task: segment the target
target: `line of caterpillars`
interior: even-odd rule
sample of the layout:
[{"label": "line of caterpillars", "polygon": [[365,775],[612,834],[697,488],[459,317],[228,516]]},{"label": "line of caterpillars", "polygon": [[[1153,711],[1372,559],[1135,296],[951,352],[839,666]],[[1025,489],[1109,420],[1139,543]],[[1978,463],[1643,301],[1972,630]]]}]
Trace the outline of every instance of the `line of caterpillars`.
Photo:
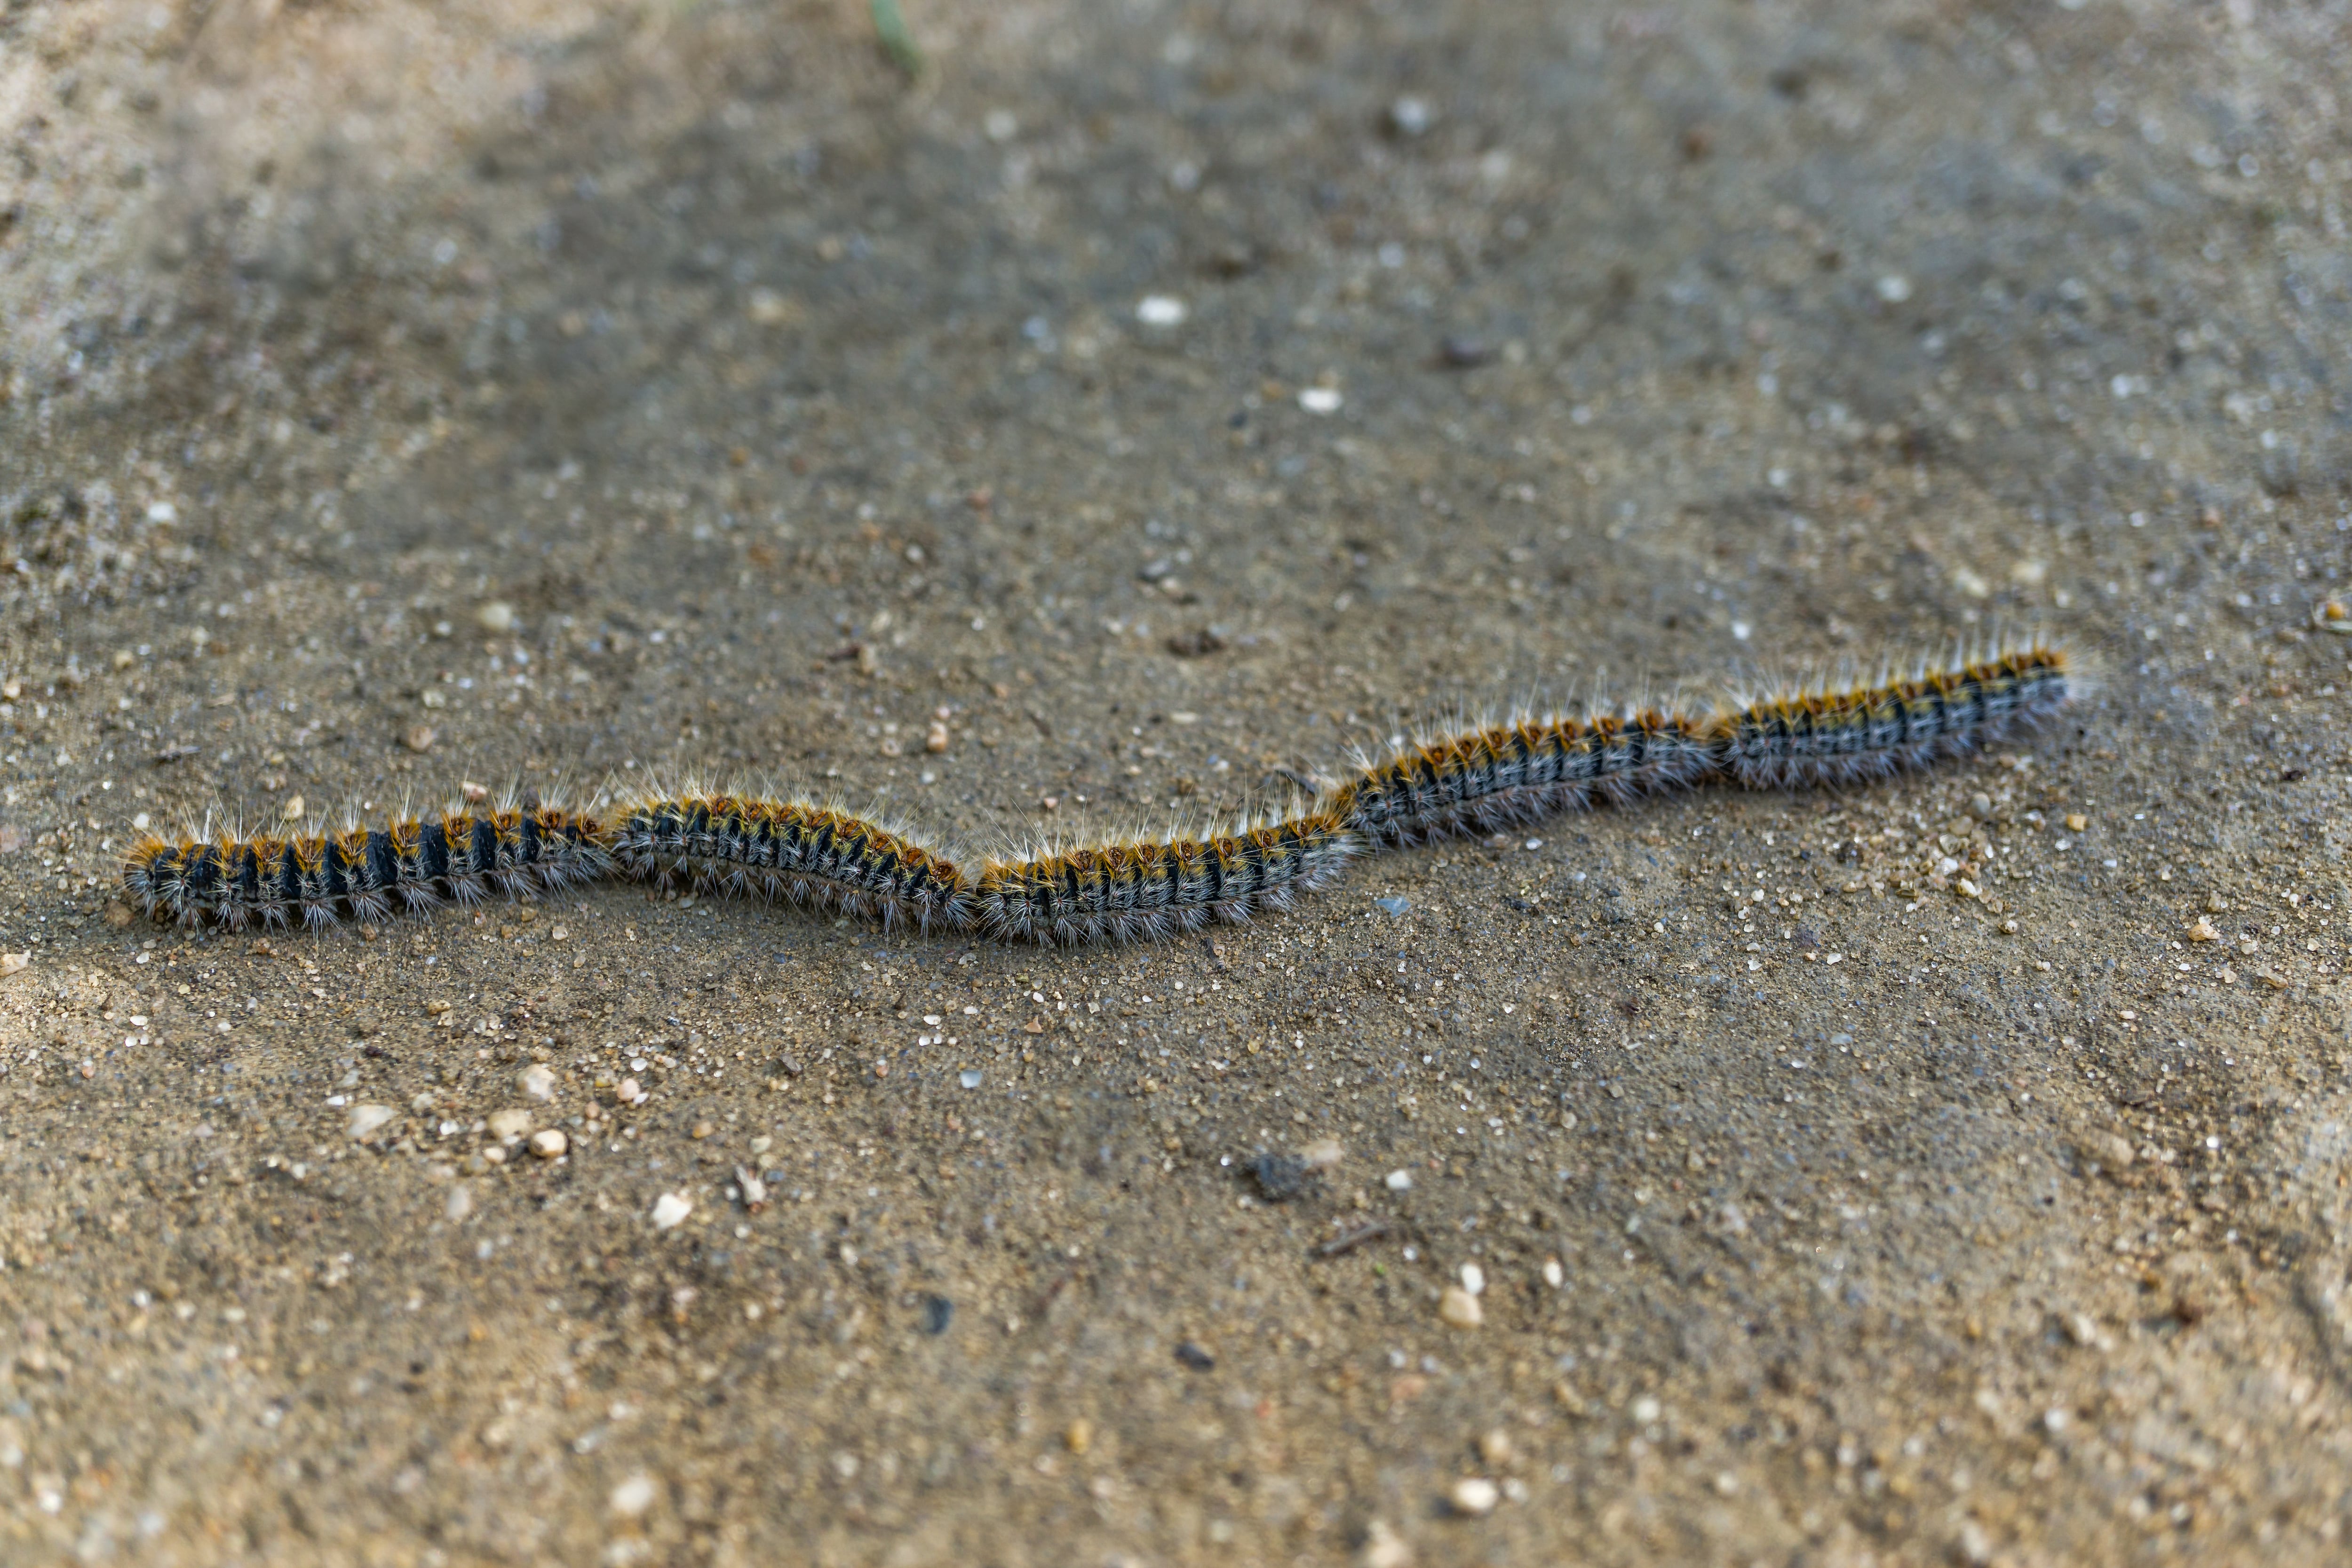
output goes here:
[{"label": "line of caterpillars", "polygon": [[1351,860],[1374,849],[1518,825],[1550,814],[1724,781],[1759,789],[1863,781],[1967,752],[2058,710],[2071,697],[2068,659],[2060,649],[2034,642],[1863,684],[1811,687],[1696,714],[1651,710],[1598,716],[1524,718],[1406,746],[1318,795],[1302,809],[1192,837],[1102,843],[969,866],[870,819],[807,800],[700,792],[644,795],[579,811],[531,800],[320,834],[142,838],[123,866],[123,895],[150,916],[191,926],[326,926],[346,917],[367,921],[503,895],[528,897],[620,874],[736,894],[778,896],[896,926],[1055,944],[1161,939],[1215,920],[1242,923],[1331,882]]}]

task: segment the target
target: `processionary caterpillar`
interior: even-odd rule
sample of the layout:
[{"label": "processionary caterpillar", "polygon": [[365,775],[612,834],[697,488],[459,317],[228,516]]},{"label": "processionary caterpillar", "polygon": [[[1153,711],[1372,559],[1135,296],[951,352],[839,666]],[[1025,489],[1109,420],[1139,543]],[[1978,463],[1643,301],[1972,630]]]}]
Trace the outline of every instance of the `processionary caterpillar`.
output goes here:
[{"label": "processionary caterpillar", "polygon": [[816,802],[694,791],[607,798],[583,811],[526,799],[321,834],[143,837],[130,852],[121,875],[124,896],[151,916],[191,926],[311,926],[478,901],[497,890],[520,898],[613,875],[689,879],[698,889],[775,896],[920,930],[1053,944],[1163,939],[1215,920],[1242,923],[1333,881],[1351,859],[1376,849],[1523,823],[1544,816],[1722,781],[1763,790],[1862,781],[1965,752],[2063,708],[2075,689],[2063,651],[2032,641],[1872,682],[1815,683],[1697,713],[1650,710],[1582,717],[1523,717],[1404,746],[1286,816],[1246,819],[1197,837],[1114,841],[962,863],[895,828]]}]

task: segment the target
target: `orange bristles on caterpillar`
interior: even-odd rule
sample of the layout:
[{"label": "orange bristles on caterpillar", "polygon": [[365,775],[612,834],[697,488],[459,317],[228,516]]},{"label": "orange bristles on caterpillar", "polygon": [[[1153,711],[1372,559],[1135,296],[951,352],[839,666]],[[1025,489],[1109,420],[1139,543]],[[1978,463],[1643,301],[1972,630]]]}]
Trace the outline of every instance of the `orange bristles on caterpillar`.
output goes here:
[{"label": "orange bristles on caterpillar", "polygon": [[2080,689],[2063,651],[2033,642],[1869,682],[1818,682],[1696,713],[1661,710],[1509,720],[1404,747],[1287,814],[1201,835],[1129,838],[970,865],[870,818],[812,801],[695,790],[644,793],[582,813],[525,801],[320,834],[142,837],[123,865],[123,895],[149,915],[189,925],[323,925],[479,900],[495,889],[520,898],[619,871],[660,881],[683,874],[698,889],[777,896],[925,931],[1055,944],[1163,940],[1216,920],[1241,923],[1333,881],[1352,858],[1373,849],[1523,823],[1546,815],[1719,782],[1757,788],[1832,785],[1872,778],[1969,751],[2058,711]]}]

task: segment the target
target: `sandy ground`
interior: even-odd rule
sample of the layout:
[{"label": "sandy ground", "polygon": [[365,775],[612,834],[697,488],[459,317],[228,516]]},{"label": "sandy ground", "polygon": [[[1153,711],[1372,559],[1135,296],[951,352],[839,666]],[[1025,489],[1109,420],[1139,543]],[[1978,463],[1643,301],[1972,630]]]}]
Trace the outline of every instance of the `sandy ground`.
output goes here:
[{"label": "sandy ground", "polygon": [[[14,4],[0,15],[0,1555],[11,1563],[2100,1563],[2342,1561],[2352,1486],[2344,713],[2352,646],[2312,621],[2347,568],[2347,7],[2341,4],[908,6],[929,68],[911,85],[877,57],[859,5],[384,6]],[[835,788],[975,846],[1207,813],[1426,716],[1535,692],[1624,694],[1932,646],[2041,626],[2103,677],[2065,721],[1938,773],[1816,796],[1704,795],[1372,861],[1296,914],[1144,951],[1016,952],[623,887],[372,930],[223,939],[132,924],[109,893],[134,822],[383,809],[477,784],[715,773]],[[1259,1158],[1338,1154],[1297,1183]]]}]

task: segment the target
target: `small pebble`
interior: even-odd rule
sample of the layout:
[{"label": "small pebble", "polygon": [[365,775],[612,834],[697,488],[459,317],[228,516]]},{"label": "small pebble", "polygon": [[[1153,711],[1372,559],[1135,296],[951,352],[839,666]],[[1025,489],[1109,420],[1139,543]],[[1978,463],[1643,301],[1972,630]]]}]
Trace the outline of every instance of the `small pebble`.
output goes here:
[{"label": "small pebble", "polygon": [[470,1189],[464,1182],[454,1184],[445,1202],[445,1215],[450,1223],[459,1223],[467,1218],[474,1210],[474,1200]]},{"label": "small pebble", "polygon": [[1475,1262],[1466,1262],[1461,1266],[1459,1273],[1462,1288],[1474,1297],[1482,1295],[1486,1285],[1486,1279],[1482,1268]]},{"label": "small pebble", "polygon": [[635,1078],[625,1078],[615,1090],[615,1098],[625,1104],[636,1104],[646,1097],[645,1092]]},{"label": "small pebble", "polygon": [[290,822],[300,820],[306,815],[306,803],[303,796],[298,794],[288,797],[281,809],[281,815],[284,820]]},{"label": "small pebble", "polygon": [[1402,896],[1381,897],[1374,900],[1376,906],[1392,917],[1400,917],[1410,909],[1410,900]]},{"label": "small pebble", "polygon": [[692,1204],[687,1197],[676,1193],[665,1193],[659,1196],[653,1207],[652,1219],[656,1229],[663,1230],[673,1228],[684,1222],[692,1211]]},{"label": "small pebble", "polygon": [[656,1483],[645,1474],[636,1474],[624,1480],[614,1489],[610,1500],[613,1513],[625,1518],[635,1518],[641,1516],[650,1508],[656,1498]]},{"label": "small pebble", "polygon": [[951,1324],[954,1313],[954,1303],[950,1299],[936,1294],[926,1295],[923,1300],[923,1329],[926,1333],[934,1337],[944,1334]]},{"label": "small pebble", "polygon": [[1300,1157],[1308,1166],[1318,1169],[1330,1169],[1344,1162],[1345,1156],[1343,1146],[1334,1138],[1325,1137],[1311,1141],[1301,1149]]},{"label": "small pebble", "polygon": [[561,1129],[549,1128],[533,1134],[530,1140],[530,1149],[534,1155],[544,1160],[552,1160],[565,1153],[568,1147],[568,1137]]},{"label": "small pebble", "polygon": [[407,728],[403,736],[403,743],[413,752],[423,753],[431,750],[437,738],[437,731],[430,725],[419,724]]},{"label": "small pebble", "polygon": [[517,611],[509,602],[494,600],[483,604],[477,612],[478,622],[486,631],[501,635],[513,631],[517,623]]},{"label": "small pebble", "polygon": [[1386,114],[1386,123],[1391,132],[1400,137],[1413,138],[1425,134],[1434,122],[1435,111],[1427,100],[1415,96],[1408,95],[1398,98],[1391,104]]},{"label": "small pebble", "polygon": [[1448,1495],[1448,1502],[1457,1513],[1469,1517],[1484,1517],[1494,1510],[1500,1500],[1500,1490],[1495,1482],[1483,1478],[1465,1478],[1454,1484]]},{"label": "small pebble", "polygon": [[1189,308],[1182,300],[1171,296],[1151,295],[1141,299],[1137,309],[1137,318],[1145,327],[1171,328],[1181,325],[1189,316]]},{"label": "small pebble", "polygon": [[1308,387],[1300,391],[1297,401],[1301,409],[1307,413],[1319,416],[1327,416],[1337,413],[1343,405],[1343,395],[1338,389],[1326,387]]},{"label": "small pebble", "polygon": [[1980,792],[1971,795],[1969,805],[1970,815],[1979,822],[1990,820],[1994,813],[1993,804],[1988,795]]},{"label": "small pebble", "polygon": [[1408,1568],[1412,1560],[1411,1546],[1382,1521],[1375,1519],[1367,1526],[1365,1541],[1360,1557],[1360,1568]]},{"label": "small pebble", "polygon": [[983,1072],[980,1069],[969,1068],[961,1071],[959,1075],[959,1081],[961,1088],[968,1090],[979,1089],[983,1081]]},{"label": "small pebble", "polygon": [[502,1142],[523,1137],[530,1131],[536,1119],[530,1110],[510,1108],[493,1112],[487,1118],[487,1128],[490,1134]]},{"label": "small pebble", "polygon": [[1213,1369],[1216,1361],[1210,1352],[1194,1342],[1184,1341],[1176,1347],[1175,1355],[1181,1363],[1192,1370],[1203,1372]]},{"label": "small pebble", "polygon": [[2200,943],[2210,942],[2221,940],[2221,933],[2207,916],[2200,915],[2187,929],[2186,935],[2189,942]]},{"label": "small pebble", "polygon": [[2118,1170],[2129,1166],[2135,1158],[2135,1148],[2126,1139],[2111,1132],[2094,1133],[2087,1139],[2085,1152],[2108,1167]]},{"label": "small pebble", "polygon": [[1253,1159],[1250,1167],[1260,1189],[1268,1201],[1277,1203],[1286,1202],[1303,1191],[1311,1169],[1305,1161],[1287,1155],[1263,1153]]},{"label": "small pebble", "polygon": [[758,288],[751,290],[746,300],[747,316],[756,324],[766,327],[783,327],[796,324],[805,313],[798,300],[768,288]]},{"label": "small pebble", "polygon": [[1493,349],[1481,339],[1461,335],[1449,335],[1441,342],[1440,356],[1444,364],[1454,368],[1472,368],[1487,363],[1493,356]]},{"label": "small pebble", "polygon": [[1065,1446],[1073,1455],[1084,1455],[1091,1447],[1093,1429],[1091,1422],[1083,1417],[1077,1417],[1070,1423],[1065,1433]]},{"label": "small pebble", "polygon": [[524,1091],[531,1098],[544,1100],[553,1099],[556,1080],[554,1070],[543,1064],[535,1064],[522,1071],[520,1081]]},{"label": "small pebble", "polygon": [[398,1114],[394,1107],[379,1104],[360,1104],[351,1108],[349,1115],[349,1135],[355,1140],[363,1140],[373,1135],[393,1121]]},{"label": "small pebble", "polygon": [[1439,1314],[1443,1321],[1454,1328],[1468,1329],[1476,1328],[1483,1323],[1483,1310],[1476,1295],[1460,1286],[1450,1286],[1445,1289],[1440,1300]]},{"label": "small pebble", "polygon": [[1557,1257],[1547,1259],[1542,1268],[1542,1277],[1546,1285],[1555,1289],[1563,1289],[1566,1278],[1563,1266]]},{"label": "small pebble", "polygon": [[1877,279],[1874,291],[1882,300],[1890,304],[1901,304],[1912,298],[1913,289],[1910,280],[1901,274],[1888,274]]},{"label": "small pebble", "polygon": [[1488,1466],[1499,1468],[1509,1465],[1515,1455],[1515,1447],[1507,1431],[1499,1426],[1489,1430],[1479,1438],[1478,1447],[1481,1457]]},{"label": "small pebble", "polygon": [[1413,1185],[1413,1179],[1409,1171],[1399,1169],[1391,1172],[1384,1177],[1384,1185],[1389,1191],[1400,1193],[1410,1191]]}]

